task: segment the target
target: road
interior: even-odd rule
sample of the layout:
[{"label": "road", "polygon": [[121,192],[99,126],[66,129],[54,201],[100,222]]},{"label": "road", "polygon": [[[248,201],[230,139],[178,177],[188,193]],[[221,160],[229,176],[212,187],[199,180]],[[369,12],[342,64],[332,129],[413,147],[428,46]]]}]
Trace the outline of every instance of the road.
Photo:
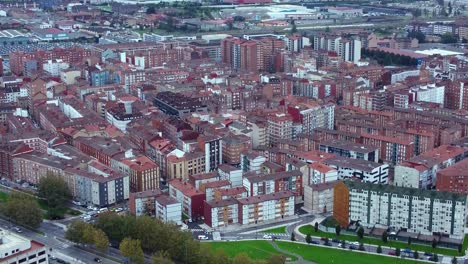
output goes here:
[{"label": "road", "polygon": [[[83,250],[77,247],[72,243],[64,239],[65,232],[62,228],[51,223],[43,222],[39,230],[46,235],[42,235],[27,229],[21,228],[21,235],[29,239],[35,240],[44,244],[50,249],[49,254],[52,256],[62,259],[71,263],[95,263],[94,258],[99,257],[104,264],[113,264],[118,262],[107,259]],[[3,219],[0,219],[0,228],[12,231],[10,232],[15,232],[13,228],[16,226]],[[119,255],[114,255],[111,249],[109,255],[122,259]]]}]

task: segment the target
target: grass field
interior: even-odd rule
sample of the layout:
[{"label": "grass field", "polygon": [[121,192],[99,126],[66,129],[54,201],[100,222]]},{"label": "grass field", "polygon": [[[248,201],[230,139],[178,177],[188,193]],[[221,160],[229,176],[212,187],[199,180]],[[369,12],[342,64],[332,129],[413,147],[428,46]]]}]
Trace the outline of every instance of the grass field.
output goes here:
[{"label": "grass field", "polygon": [[[430,245],[414,244],[409,245],[405,242],[393,241],[389,240],[385,244],[381,239],[369,237],[364,237],[361,241],[366,244],[370,244],[379,245],[390,247],[408,248],[422,252],[429,252],[451,256],[463,255],[464,254],[459,254],[457,250],[453,249],[443,248],[439,248],[433,249]],[[336,238],[340,240],[353,241],[360,241],[356,235],[348,235],[342,234],[338,237],[333,233],[324,232],[320,230],[317,232],[314,231],[314,227],[311,225],[307,225],[299,228],[299,232],[305,235],[310,234],[313,236],[321,237]],[[465,238],[465,243],[468,243],[466,240]],[[468,246],[468,244],[465,245]]]},{"label": "grass field", "polygon": [[312,261],[319,264],[329,264],[336,263],[334,264],[348,263],[371,264],[379,263],[380,264],[411,264],[422,263],[418,261],[390,257],[383,255],[377,255],[362,253],[354,251],[348,251],[330,248],[326,248],[308,245],[279,241],[276,242],[281,249],[300,255],[306,260]]},{"label": "grass field", "polygon": [[225,253],[231,257],[233,257],[240,253],[245,253],[251,258],[257,260],[267,259],[274,255],[281,255],[281,253],[275,250],[271,244],[267,241],[263,240],[258,240],[254,241],[248,241],[226,242],[214,242],[204,243],[211,247],[211,249],[215,250],[222,249]]},{"label": "grass field", "polygon": [[286,232],[286,226],[281,226],[283,227],[278,227],[265,230],[259,231],[259,233],[268,233],[285,234]]},{"label": "grass field", "polygon": [[0,202],[6,202],[6,201],[8,198],[8,194],[4,192],[0,192]]}]

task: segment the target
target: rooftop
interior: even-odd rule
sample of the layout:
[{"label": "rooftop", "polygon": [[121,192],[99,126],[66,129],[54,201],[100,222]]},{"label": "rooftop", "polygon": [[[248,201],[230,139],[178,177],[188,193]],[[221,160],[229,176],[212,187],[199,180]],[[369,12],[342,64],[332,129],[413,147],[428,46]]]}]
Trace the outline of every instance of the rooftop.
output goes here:
[{"label": "rooftop", "polygon": [[239,203],[244,205],[249,204],[254,204],[261,203],[266,201],[283,199],[284,198],[288,198],[294,196],[294,193],[290,191],[281,191],[279,192],[273,193],[255,196],[247,197],[238,199]]},{"label": "rooftop", "polygon": [[387,165],[378,163],[370,161],[357,159],[353,159],[339,156],[340,157],[333,157],[326,160],[323,162],[326,164],[339,167],[351,168],[359,170],[366,172],[371,172],[376,168],[380,167],[381,166],[389,166]]},{"label": "rooftop", "polygon": [[330,139],[332,140],[327,140],[320,143],[320,145],[342,149],[350,151],[358,152],[363,153],[368,153],[376,150],[379,148],[372,146],[363,144],[355,143],[348,141],[344,140]]},{"label": "rooftop", "polygon": [[197,189],[191,184],[185,181],[183,181],[180,179],[175,179],[169,182],[169,186],[171,186],[176,189],[183,193],[186,196],[190,197],[198,195],[203,195],[205,194],[201,191]]}]

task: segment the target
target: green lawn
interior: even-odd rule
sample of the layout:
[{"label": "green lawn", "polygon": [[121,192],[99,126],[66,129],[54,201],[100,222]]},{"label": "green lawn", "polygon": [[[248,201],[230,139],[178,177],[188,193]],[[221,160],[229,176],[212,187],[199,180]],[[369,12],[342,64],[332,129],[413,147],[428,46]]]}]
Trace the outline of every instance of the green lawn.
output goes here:
[{"label": "green lawn", "polygon": [[[431,252],[451,256],[456,256],[464,254],[459,254],[457,250],[453,249],[443,248],[439,248],[433,249],[430,245],[414,244],[409,245],[405,242],[393,241],[389,240],[385,244],[381,239],[370,237],[364,237],[362,240],[363,243],[368,244],[380,245],[390,247],[408,248],[422,252]],[[314,231],[314,227],[311,225],[307,225],[299,228],[299,232],[305,235],[310,234],[312,236],[323,237],[327,237],[331,239],[336,238],[341,240],[352,241],[360,241],[356,235],[348,235],[342,234],[338,237],[333,233],[324,232],[320,230],[317,232]]]},{"label": "green lawn", "polygon": [[265,230],[259,231],[261,233],[268,233],[285,234],[286,232],[286,226],[281,226],[283,227],[278,227]]},{"label": "green lawn", "polygon": [[214,250],[222,249],[225,253],[231,257],[233,257],[241,253],[245,253],[251,258],[257,260],[267,259],[274,255],[281,255],[281,253],[275,250],[271,244],[267,241],[263,240],[257,240],[255,241],[248,241],[226,242],[211,242],[203,243],[209,246]]},{"label": "green lawn", "polygon": [[369,254],[353,251],[335,249],[331,248],[326,248],[309,245],[293,243],[289,242],[277,241],[278,246],[282,249],[297,254],[299,254],[306,260],[312,261],[319,264],[329,264],[333,263],[337,264],[346,263],[373,264],[377,263],[382,264],[411,264],[422,263],[418,261],[396,258],[380,255]]},{"label": "green lawn", "polygon": [[[69,215],[76,216],[81,215],[81,212],[70,208],[62,208],[56,212],[62,215]],[[40,208],[45,211],[49,211],[49,207],[46,201],[41,199],[37,199],[38,203]],[[49,219],[49,215],[47,213],[43,216],[47,219]]]},{"label": "green lawn", "polygon": [[8,194],[4,192],[0,192],[0,202],[6,202],[6,201],[8,198]]}]

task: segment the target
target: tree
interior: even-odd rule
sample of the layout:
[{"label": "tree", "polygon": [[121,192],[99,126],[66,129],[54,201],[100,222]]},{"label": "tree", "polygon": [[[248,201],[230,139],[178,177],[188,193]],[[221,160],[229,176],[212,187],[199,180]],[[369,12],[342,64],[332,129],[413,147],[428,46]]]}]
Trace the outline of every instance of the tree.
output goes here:
[{"label": "tree", "polygon": [[462,244],[459,244],[458,247],[458,252],[461,253],[462,253]]},{"label": "tree", "polygon": [[335,230],[336,235],[339,236],[341,231],[341,226],[340,225],[336,225]]},{"label": "tree", "polygon": [[435,238],[434,238],[432,242],[432,247],[434,250],[437,246],[437,242]]},{"label": "tree", "polygon": [[451,263],[453,264],[457,264],[457,262],[458,262],[456,257],[454,256],[452,259]]},{"label": "tree", "polygon": [[36,200],[30,196],[19,192],[12,192],[5,203],[2,208],[2,212],[12,221],[21,225],[35,229],[39,227],[42,221],[42,212]]},{"label": "tree", "polygon": [[290,33],[292,34],[290,35],[297,33],[297,27],[294,20],[291,20],[291,25],[292,25]]},{"label": "tree", "polygon": [[441,43],[447,44],[452,43],[456,43],[458,39],[457,38],[456,36],[451,33],[448,32],[444,34],[441,37]]},{"label": "tree", "polygon": [[124,238],[120,244],[119,249],[121,253],[124,257],[126,257],[132,262],[139,264],[143,264],[144,262],[144,253],[141,247],[141,245],[140,240],[133,239],[129,238]]},{"label": "tree", "polygon": [[408,245],[411,245],[412,239],[411,237],[408,237],[408,242],[407,240]]},{"label": "tree", "polygon": [[448,4],[448,15],[452,14],[452,5],[450,1]]},{"label": "tree", "polygon": [[312,239],[310,234],[307,234],[305,239],[308,244],[310,244],[312,241]]},{"label": "tree", "polygon": [[431,260],[435,262],[438,262],[439,260],[439,258],[437,254],[435,254],[433,255]]},{"label": "tree", "polygon": [[109,246],[109,240],[107,236],[103,231],[99,229],[95,229],[94,232],[94,244],[97,250],[98,249],[100,251],[107,251],[107,250]]},{"label": "tree", "polygon": [[64,208],[66,204],[71,198],[71,194],[67,184],[61,177],[53,174],[49,174],[40,179],[38,186],[38,196],[42,199],[46,201],[49,208],[49,216],[52,218],[63,218],[63,216],[59,209]]},{"label": "tree", "polygon": [[[212,252],[212,263],[230,263],[230,257],[221,249],[215,250],[217,251]],[[155,262],[154,264],[156,264]]]},{"label": "tree", "polygon": [[357,231],[357,235],[359,239],[363,239],[364,235],[364,230],[362,226],[360,226]]},{"label": "tree", "polygon": [[387,231],[384,231],[382,234],[382,241],[385,243],[389,242],[388,241],[388,235]]},{"label": "tree", "polygon": [[364,244],[361,242],[359,245],[359,246],[358,250],[363,251],[365,251]]},{"label": "tree", "polygon": [[419,31],[412,31],[410,32],[409,32],[407,36],[410,38],[414,38],[418,39],[419,43],[424,43],[425,41],[425,34]]},{"label": "tree", "polygon": [[293,231],[291,234],[291,241],[296,241],[295,237],[295,233]]},{"label": "tree", "polygon": [[246,253],[240,253],[235,256],[232,262],[232,264],[252,264],[252,261]]},{"label": "tree", "polygon": [[319,226],[318,222],[315,222],[314,227],[314,231],[317,232],[318,232]]},{"label": "tree", "polygon": [[414,259],[419,259],[419,252],[418,251],[414,251],[413,255]]},{"label": "tree", "polygon": [[382,248],[380,244],[377,248],[376,252],[380,254],[382,253]]},{"label": "tree", "polygon": [[149,6],[146,10],[146,14],[154,14],[156,13],[156,9],[155,6]]},{"label": "tree", "polygon": [[[151,257],[151,263],[154,264],[174,264],[174,263],[170,258],[170,254],[166,251],[159,251]],[[215,263],[219,263],[217,262],[212,262]]]},{"label": "tree", "polygon": [[65,238],[73,242],[80,244],[93,244],[96,230],[93,226],[89,224],[82,221],[73,221],[68,227],[67,232],[65,232]]},{"label": "tree", "polygon": [[395,253],[396,256],[400,256],[401,252],[400,248],[396,248]]},{"label": "tree", "polygon": [[347,241],[343,240],[341,242],[341,248],[346,248],[346,242]]}]

